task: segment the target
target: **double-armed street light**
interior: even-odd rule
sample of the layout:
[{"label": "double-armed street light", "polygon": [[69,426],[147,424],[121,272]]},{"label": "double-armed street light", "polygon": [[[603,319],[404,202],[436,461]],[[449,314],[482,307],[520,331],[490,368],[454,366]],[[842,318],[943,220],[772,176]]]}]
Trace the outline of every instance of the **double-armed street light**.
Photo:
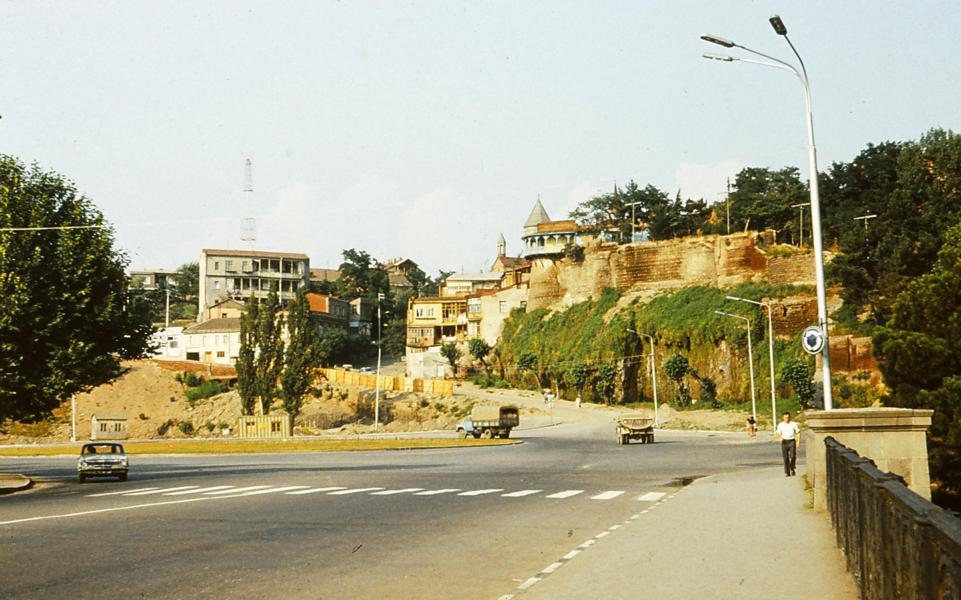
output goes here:
[{"label": "double-armed street light", "polygon": [[379,424],[379,406],[380,384],[381,357],[382,353],[382,335],[381,312],[381,302],[384,297],[384,293],[378,293],[377,298],[378,299],[377,310],[378,341],[377,342],[378,349],[377,364],[375,379],[375,403],[374,430],[377,431]]},{"label": "double-armed street light", "polygon": [[745,322],[747,327],[748,351],[748,359],[750,378],[751,397],[752,405],[752,417],[756,424],[757,420],[755,386],[755,381],[753,367],[753,357],[751,331],[751,323],[749,318],[717,310],[714,310],[716,314],[741,320]]},{"label": "double-armed street light", "polygon": [[642,337],[646,337],[651,345],[651,368],[652,388],[654,407],[654,428],[658,427],[659,422],[658,413],[658,403],[656,377],[656,365],[654,349],[654,340],[652,335],[641,333],[631,329],[627,329],[626,331]]},{"label": "double-armed street light", "polygon": [[760,60],[705,53],[704,58],[726,62],[746,62],[786,70],[794,74],[803,86],[806,111],[806,123],[808,139],[810,202],[816,278],[819,327],[823,341],[821,352],[825,411],[833,408],[831,379],[830,356],[821,229],[818,184],[818,175],[814,137],[812,104],[808,77],[804,63],[793,44],[788,37],[786,28],[780,17],[776,15],[768,19],[777,34],[785,39],[800,63],[800,70],[786,62],[721,37],[707,34],[701,36],[702,40],[727,48],[738,48],[767,60]]},{"label": "double-armed street light", "polygon": [[772,426],[776,427],[778,422],[776,414],[775,380],[774,359],[774,344],[772,318],[772,310],[771,305],[767,303],[729,295],[725,299],[733,301],[740,301],[749,303],[767,308],[768,324],[768,342],[769,352],[771,405],[772,415]]}]

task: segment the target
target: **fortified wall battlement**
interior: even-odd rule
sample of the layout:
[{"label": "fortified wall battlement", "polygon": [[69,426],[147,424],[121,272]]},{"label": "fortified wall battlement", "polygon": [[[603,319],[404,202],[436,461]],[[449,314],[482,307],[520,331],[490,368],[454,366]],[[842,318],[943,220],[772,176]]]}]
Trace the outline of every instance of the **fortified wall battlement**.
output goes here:
[{"label": "fortified wall battlement", "polygon": [[729,286],[744,282],[766,280],[774,283],[815,284],[814,266],[810,252],[784,256],[768,256],[757,244],[759,235],[754,232],[726,235],[711,235],[652,242],[643,242],[622,245],[592,240],[586,246],[583,260],[577,263],[565,258],[533,257],[527,310],[573,304],[599,295],[604,288],[613,287],[623,292],[630,290],[657,291],[695,285]]}]

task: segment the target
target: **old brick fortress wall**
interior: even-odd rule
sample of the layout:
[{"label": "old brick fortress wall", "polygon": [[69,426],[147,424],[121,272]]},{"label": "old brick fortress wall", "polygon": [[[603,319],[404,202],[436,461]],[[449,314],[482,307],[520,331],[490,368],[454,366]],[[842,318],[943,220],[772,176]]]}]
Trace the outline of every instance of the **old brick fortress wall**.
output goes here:
[{"label": "old brick fortress wall", "polygon": [[[565,306],[598,296],[604,287],[613,287],[623,292],[630,290],[655,291],[698,285],[725,287],[748,281],[763,281],[815,285],[813,258],[809,252],[782,256],[768,256],[759,245],[756,231],[723,236],[717,235],[689,237],[671,240],[620,245],[593,240],[586,243],[583,261],[575,262],[568,259],[534,258],[532,266],[528,311],[544,307]],[[791,318],[785,315],[791,322],[797,318],[797,307],[793,307]]]}]

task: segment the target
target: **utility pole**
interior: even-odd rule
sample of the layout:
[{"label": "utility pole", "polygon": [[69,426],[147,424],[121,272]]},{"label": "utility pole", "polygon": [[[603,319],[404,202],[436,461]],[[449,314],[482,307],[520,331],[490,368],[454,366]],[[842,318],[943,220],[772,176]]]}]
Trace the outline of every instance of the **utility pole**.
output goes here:
[{"label": "utility pole", "polygon": [[[246,157],[245,162],[245,169],[242,206],[244,211],[253,214],[254,204],[252,177],[252,163],[250,159]],[[251,250],[256,246],[256,219],[251,216],[241,218],[241,241],[248,243]]]},{"label": "utility pole", "polygon": [[379,405],[380,383],[381,358],[382,354],[382,342],[381,303],[384,297],[384,293],[378,293],[377,315],[378,335],[378,347],[377,366],[375,380],[375,413],[374,430],[377,431],[379,422]]},{"label": "utility pole", "polygon": [[856,220],[863,220],[864,226],[865,231],[867,231],[868,225],[868,220],[874,218],[878,216],[877,214],[866,214],[860,217],[856,217],[852,220],[858,221]]},{"label": "utility pole", "polygon": [[802,249],[804,247],[803,230],[803,211],[805,207],[809,207],[810,203],[799,203],[791,206],[791,208],[799,208],[799,245]]},{"label": "utility pole", "polygon": [[730,181],[730,177],[728,177],[727,180],[726,208],[726,223],[727,235],[730,235]]},{"label": "utility pole", "polygon": [[169,328],[169,324],[170,306],[170,294],[169,285],[165,285],[165,329]]}]

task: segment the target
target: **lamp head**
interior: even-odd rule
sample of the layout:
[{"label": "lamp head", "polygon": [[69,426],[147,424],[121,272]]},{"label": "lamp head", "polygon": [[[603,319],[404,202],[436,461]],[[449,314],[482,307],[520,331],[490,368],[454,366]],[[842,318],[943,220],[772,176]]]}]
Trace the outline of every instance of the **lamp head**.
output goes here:
[{"label": "lamp head", "polygon": [[769,20],[773,28],[778,35],[785,36],[787,33],[786,27],[781,19],[778,15],[773,15]]},{"label": "lamp head", "polygon": [[738,301],[742,300],[742,298],[734,296],[729,295],[725,297],[727,300]]},{"label": "lamp head", "polygon": [[707,59],[730,62],[737,60],[733,57],[725,55],[721,55],[710,53],[703,53],[702,57]]},{"label": "lamp head", "polygon": [[734,42],[721,37],[710,34],[705,34],[700,36],[702,40],[719,45],[724,47],[729,48],[736,46]]}]

